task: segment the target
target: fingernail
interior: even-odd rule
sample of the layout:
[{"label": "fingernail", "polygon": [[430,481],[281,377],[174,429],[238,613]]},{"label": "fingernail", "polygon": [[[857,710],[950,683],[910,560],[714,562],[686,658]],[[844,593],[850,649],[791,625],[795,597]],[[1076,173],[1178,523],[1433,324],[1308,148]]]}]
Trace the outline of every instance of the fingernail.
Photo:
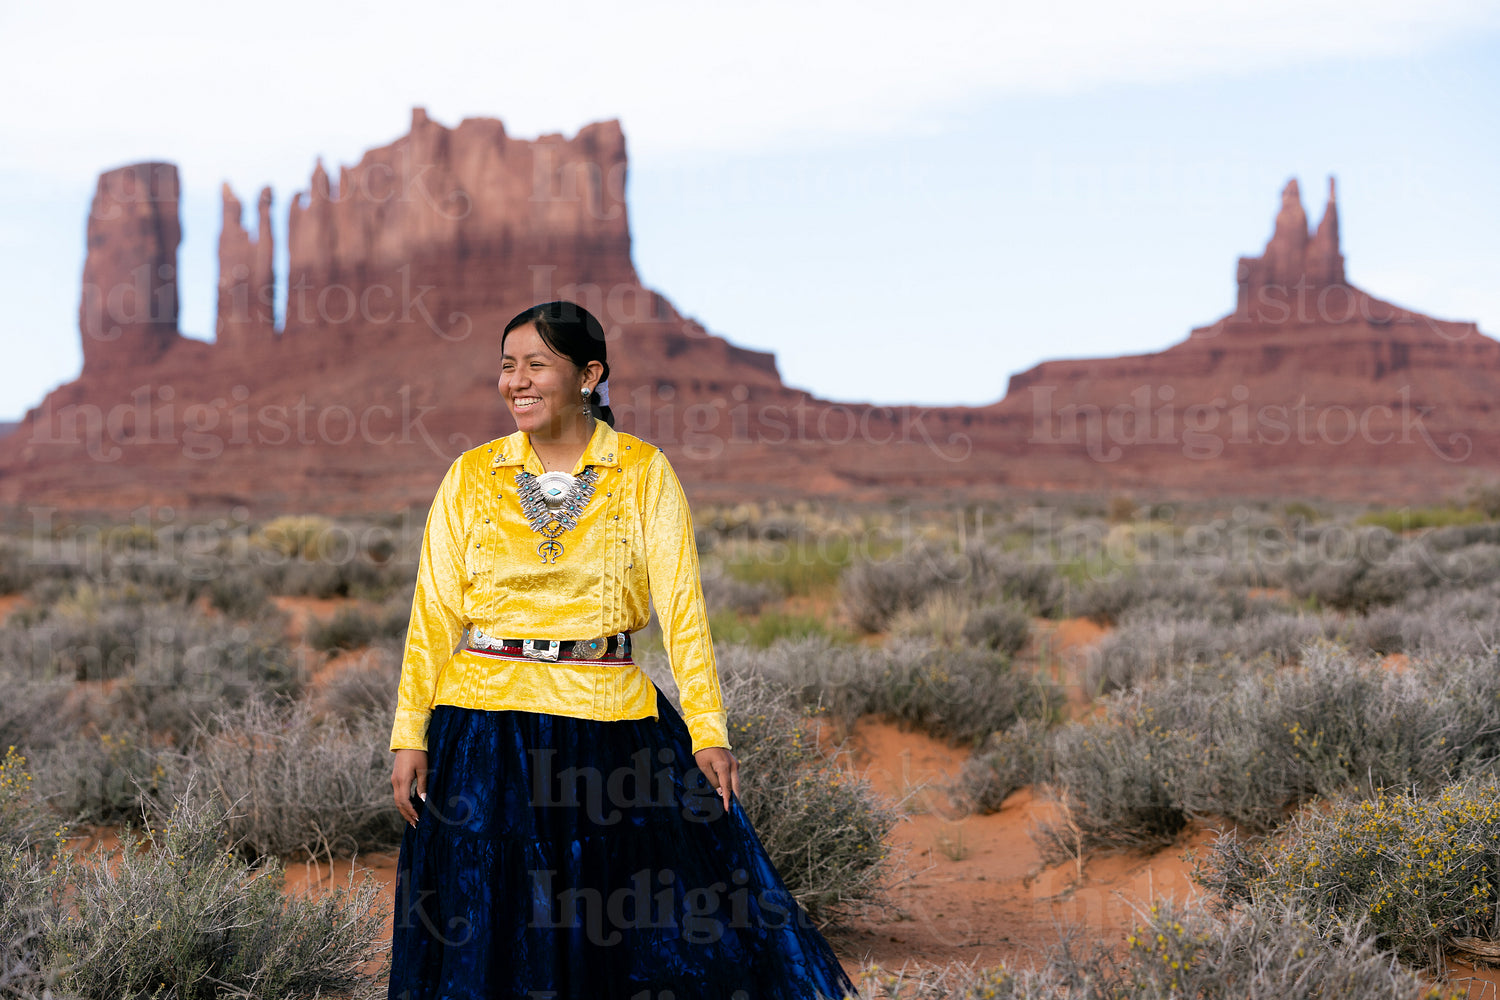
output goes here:
[{"label": "fingernail", "polygon": [[425,803],[427,799],[427,796],[425,792],[419,793],[419,798]]}]

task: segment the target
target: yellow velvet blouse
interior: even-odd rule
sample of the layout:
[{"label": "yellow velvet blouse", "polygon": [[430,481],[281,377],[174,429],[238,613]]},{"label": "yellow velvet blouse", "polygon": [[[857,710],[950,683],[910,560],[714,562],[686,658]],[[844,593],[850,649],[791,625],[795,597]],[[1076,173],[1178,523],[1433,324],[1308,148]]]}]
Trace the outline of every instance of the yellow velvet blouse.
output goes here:
[{"label": "yellow velvet blouse", "polygon": [[655,686],[638,666],[578,661],[504,660],[457,648],[468,626],[495,638],[586,639],[644,628],[654,601],[694,753],[706,747],[729,747],[727,724],[707,620],[689,506],[670,464],[658,448],[599,421],[572,474],[594,465],[598,477],[594,493],[573,527],[557,537],[563,552],[550,562],[537,549],[545,539],[530,526],[519,501],[515,474],[522,468],[538,476],[545,472],[524,431],[480,445],[456,459],[441,482],[426,523],[390,748],[424,749],[431,708],[440,704],[487,710],[514,709],[601,720],[656,718]]}]

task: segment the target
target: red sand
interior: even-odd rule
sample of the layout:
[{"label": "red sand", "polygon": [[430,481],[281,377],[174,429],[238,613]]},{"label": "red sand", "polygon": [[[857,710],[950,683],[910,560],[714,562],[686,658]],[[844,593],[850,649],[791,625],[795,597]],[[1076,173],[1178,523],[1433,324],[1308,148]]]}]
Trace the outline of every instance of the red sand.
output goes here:
[{"label": "red sand", "polygon": [[937,786],[955,779],[967,754],[925,736],[873,719],[862,719],[851,736],[855,763],[881,792],[897,799],[907,797],[907,810],[918,810],[897,824],[892,841],[905,852],[892,893],[895,913],[871,913],[850,933],[838,936],[838,948],[847,965],[873,961],[893,969],[907,962],[942,963],[954,961],[1029,965],[1057,940],[1060,927],[1079,923],[1108,937],[1128,931],[1136,923],[1133,907],[1160,895],[1184,898],[1193,891],[1183,853],[1211,842],[1211,833],[1194,829],[1171,848],[1149,855],[1105,855],[1046,866],[1029,833],[1033,826],[1052,817],[1052,805],[1026,789],[1014,794],[995,815],[958,817]]},{"label": "red sand", "polygon": [[3,626],[5,622],[16,609],[26,603],[25,595],[19,594],[0,595],[0,626]]}]

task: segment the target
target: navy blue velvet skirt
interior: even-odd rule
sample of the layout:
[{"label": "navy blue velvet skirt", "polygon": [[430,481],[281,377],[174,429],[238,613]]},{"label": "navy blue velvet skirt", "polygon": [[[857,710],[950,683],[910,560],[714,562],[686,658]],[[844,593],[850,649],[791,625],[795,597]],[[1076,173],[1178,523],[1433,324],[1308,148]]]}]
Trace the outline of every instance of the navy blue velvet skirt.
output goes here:
[{"label": "navy blue velvet skirt", "polygon": [[821,934],[788,892],[735,797],[728,811],[692,759],[690,734],[678,713],[658,689],[658,719],[601,722],[540,713],[436,707],[430,722],[427,796],[416,828],[407,827],[400,851],[393,934],[390,1000],[813,1000],[851,996],[856,991]]}]

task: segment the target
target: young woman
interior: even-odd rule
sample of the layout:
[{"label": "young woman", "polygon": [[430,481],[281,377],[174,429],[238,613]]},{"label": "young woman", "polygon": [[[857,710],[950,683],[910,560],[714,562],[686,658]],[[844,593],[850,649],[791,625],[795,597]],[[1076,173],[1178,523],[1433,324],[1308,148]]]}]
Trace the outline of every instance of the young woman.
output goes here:
[{"label": "young woman", "polygon": [[[502,333],[499,389],[519,430],[464,453],[449,468],[431,508],[423,543],[391,744],[395,802],[408,823],[399,860],[390,988],[392,1000],[523,998],[527,1000],[811,1000],[846,997],[856,991],[826,943],[788,893],[738,804],[738,779],[705,611],[689,507],[666,456],[642,439],[614,430],[605,385],[609,372],[603,328],[584,308],[554,301],[516,315]],[[680,695],[682,716],[630,658],[630,634],[646,625],[653,602]]]}]

